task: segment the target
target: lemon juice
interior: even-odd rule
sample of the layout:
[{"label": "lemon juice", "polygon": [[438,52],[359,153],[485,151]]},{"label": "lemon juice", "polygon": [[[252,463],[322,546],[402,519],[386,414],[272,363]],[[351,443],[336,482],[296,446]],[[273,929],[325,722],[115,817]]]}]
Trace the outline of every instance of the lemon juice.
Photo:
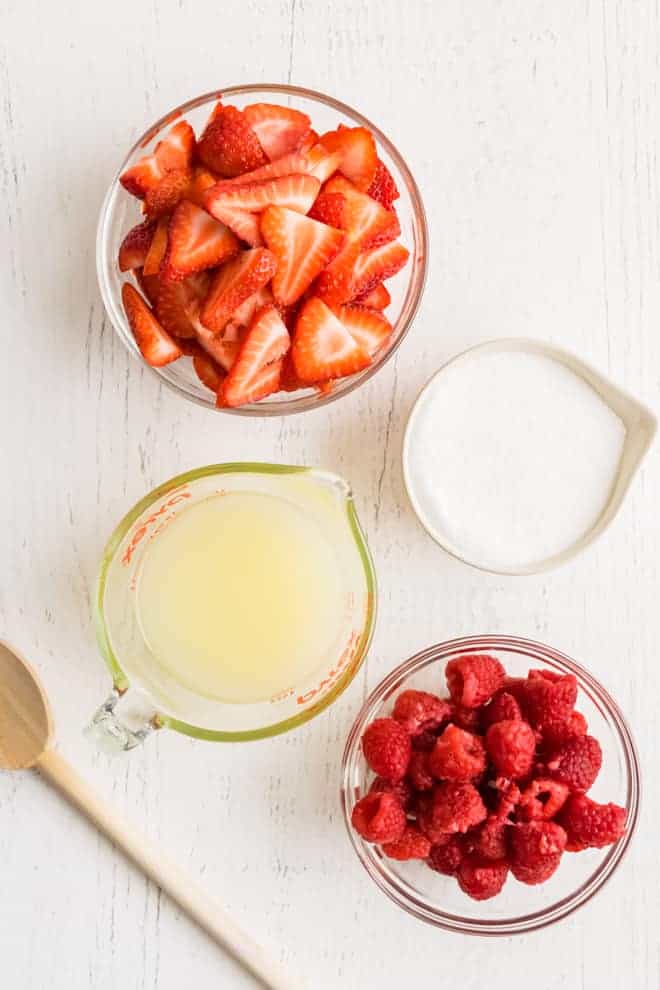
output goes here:
[{"label": "lemon juice", "polygon": [[212,495],[181,510],[146,548],[136,580],[136,617],[152,660],[190,692],[231,703],[250,703],[271,698],[311,678],[317,669],[324,670],[346,640],[347,607],[340,565],[334,545],[316,520],[287,498],[254,492],[229,492]]}]

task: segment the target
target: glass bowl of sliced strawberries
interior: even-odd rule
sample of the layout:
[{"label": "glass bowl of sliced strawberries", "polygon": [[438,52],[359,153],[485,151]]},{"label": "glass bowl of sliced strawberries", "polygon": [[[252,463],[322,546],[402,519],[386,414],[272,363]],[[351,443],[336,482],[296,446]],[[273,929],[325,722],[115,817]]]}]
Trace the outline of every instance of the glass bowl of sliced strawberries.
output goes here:
[{"label": "glass bowl of sliced strawberries", "polygon": [[428,237],[424,208],[414,178],[398,151],[379,129],[350,107],[322,94],[297,87],[278,85],[245,85],[207,94],[184,104],[154,124],[130,150],[111,185],[102,208],[97,237],[97,264],[102,297],[115,329],[129,350],[179,393],[205,406],[246,415],[279,415],[312,409],[345,395],[373,376],[393,353],[409,329],[421,299],[425,279]]}]

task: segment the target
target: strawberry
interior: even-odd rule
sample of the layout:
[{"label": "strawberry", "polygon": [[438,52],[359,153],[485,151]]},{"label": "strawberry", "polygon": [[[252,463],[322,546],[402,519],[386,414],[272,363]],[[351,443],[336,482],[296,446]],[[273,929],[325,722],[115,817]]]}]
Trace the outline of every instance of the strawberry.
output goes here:
[{"label": "strawberry", "polygon": [[303,306],[297,320],[292,345],[292,357],[297,376],[303,383],[310,384],[357,373],[370,363],[370,355],[351,335],[349,331],[331,310],[318,297],[312,297]]},{"label": "strawberry", "polygon": [[256,310],[273,303],[273,298],[271,290],[268,286],[264,286],[252,295],[247,298],[232,314],[232,323],[236,323],[240,326],[248,326],[252,320]]},{"label": "strawberry", "polygon": [[340,165],[342,160],[342,156],[341,152],[329,152],[320,142],[309,149],[305,155],[307,163],[306,171],[315,176],[323,184],[336,172]]},{"label": "strawberry", "polygon": [[195,302],[198,306],[207,293],[210,281],[210,275],[207,271],[191,275],[187,279],[176,281],[164,278],[159,279],[159,286],[157,298],[154,306],[156,315],[161,324],[167,332],[179,338],[191,338],[195,336],[195,331],[191,318],[191,307]]},{"label": "strawberry", "polygon": [[288,209],[272,206],[264,212],[261,221],[261,229],[265,241],[277,260],[277,270],[273,278],[272,290],[276,301],[283,305],[289,305],[296,301],[339,250],[344,236],[340,231]]},{"label": "strawberry", "polygon": [[388,320],[379,312],[367,309],[361,306],[350,305],[340,308],[338,315],[339,319],[362,348],[372,357],[381,348],[392,332],[392,327]]},{"label": "strawberry", "polygon": [[234,188],[239,185],[244,185],[289,175],[308,173],[312,170],[308,166],[307,156],[297,152],[292,152],[264,166],[230,179],[220,180],[218,185],[226,189]]},{"label": "strawberry", "polygon": [[181,121],[170,130],[166,136],[157,145],[153,153],[141,158],[120,176],[120,182],[128,192],[141,199],[145,198],[148,191],[156,187],[168,172],[189,169],[191,164],[195,145],[194,131],[186,121]]},{"label": "strawberry", "polygon": [[253,247],[257,247],[263,244],[258,216],[247,211],[219,202],[215,202],[213,212],[215,218],[227,226],[243,241]]},{"label": "strawberry", "polygon": [[366,192],[371,185],[376,174],[378,159],[375,141],[370,131],[363,127],[348,128],[340,124],[337,129],[321,136],[320,141],[330,152],[340,152],[342,156],[339,171],[360,190]]},{"label": "strawberry", "polygon": [[249,401],[245,396],[252,394],[254,381],[267,366],[282,359],[291,346],[288,332],[276,308],[272,305],[267,305],[256,312],[240,345],[240,350],[223,386],[223,403],[228,406],[237,406]]},{"label": "strawberry", "polygon": [[225,373],[223,371],[210,356],[203,354],[197,354],[193,356],[193,366],[196,373],[201,382],[214,393],[217,393],[225,377]]},{"label": "strawberry", "polygon": [[148,253],[156,226],[155,222],[146,220],[131,229],[124,238],[119,249],[118,260],[120,271],[136,268],[142,268]]},{"label": "strawberry", "polygon": [[203,133],[198,144],[198,156],[201,163],[220,176],[230,178],[260,167],[267,164],[267,159],[254,131],[243,113],[235,107],[219,105],[214,112]]},{"label": "strawberry", "polygon": [[164,277],[171,279],[180,279],[192,273],[217,266],[240,251],[239,241],[229,228],[189,201],[183,200],[176,208],[169,222],[168,235],[168,248],[163,265]]},{"label": "strawberry", "polygon": [[[282,365],[282,358],[267,365],[256,373],[251,380],[243,389],[240,396],[240,403],[234,402],[233,405],[244,404],[256,402],[279,390]],[[230,405],[225,399],[224,392],[224,385],[218,392],[216,403],[217,407],[226,407]]]},{"label": "strawberry", "polygon": [[161,263],[166,253],[168,241],[168,228],[169,218],[165,216],[159,219],[156,226],[151,243],[143,264],[143,276],[158,275]]},{"label": "strawberry", "polygon": [[393,241],[361,253],[356,260],[353,276],[353,296],[363,294],[369,291],[378,283],[396,274],[407,262],[410,253],[399,241]]},{"label": "strawberry", "polygon": [[205,207],[212,215],[217,216],[215,209],[216,203],[223,207],[236,208],[250,212],[261,212],[270,205],[276,205],[305,214],[309,211],[320,189],[320,182],[312,176],[302,174],[281,176],[277,178],[230,188],[223,187],[223,183],[211,188],[205,194]]},{"label": "strawberry", "polygon": [[291,349],[284,358],[282,364],[279,386],[280,390],[291,392],[308,387],[298,378],[293,362]]},{"label": "strawberry", "polygon": [[360,254],[360,243],[347,239],[335,258],[318,277],[314,286],[314,292],[332,308],[339,306],[350,301],[356,293],[353,287],[354,283],[354,269]]},{"label": "strawberry", "polygon": [[226,373],[232,368],[239,351],[242,331],[231,322],[222,333],[217,334],[205,328],[193,310],[192,318],[197,341],[205,353],[212,358],[217,365]]},{"label": "strawberry", "polygon": [[370,290],[356,297],[351,301],[356,305],[360,305],[372,309],[381,311],[387,308],[391,302],[391,297],[389,292],[381,281]]},{"label": "strawberry", "polygon": [[175,342],[162,327],[146,302],[133,286],[125,282],[122,287],[122,300],[125,312],[140,351],[147,363],[155,367],[166,365],[182,356],[182,352]]},{"label": "strawberry", "polygon": [[158,275],[144,275],[142,268],[134,268],[133,274],[140,288],[152,306],[155,306],[158,298],[160,287],[160,280]]},{"label": "strawberry", "polygon": [[201,208],[204,206],[203,197],[205,191],[212,186],[216,184],[218,180],[214,174],[204,167],[198,166],[194,169],[192,180],[186,198]]},{"label": "strawberry", "polygon": [[255,248],[240,253],[221,267],[215,275],[200,314],[203,325],[216,333],[221,331],[229,321],[233,313],[243,302],[271,279],[276,271],[277,263],[275,256],[266,248]]},{"label": "strawberry", "polygon": [[269,159],[273,161],[290,152],[295,151],[306,138],[310,129],[311,119],[300,111],[291,108],[263,103],[258,103],[246,107],[243,111],[246,119],[257,137],[259,143]]},{"label": "strawberry", "polygon": [[144,201],[144,211],[149,218],[155,219],[163,215],[171,213],[181,199],[189,193],[193,179],[192,170],[173,170],[165,175],[156,186],[147,191]]},{"label": "strawberry", "polygon": [[316,131],[310,128],[302,140],[298,148],[299,153],[305,154],[319,143],[319,136]]},{"label": "strawberry", "polygon": [[[346,231],[351,240],[359,241],[363,250],[385,243],[398,237],[400,233],[400,227],[396,213],[387,210],[368,195],[357,190],[354,185],[341,176],[335,176],[325,185],[323,194],[315,204],[315,208],[323,208],[323,198],[333,196],[333,212],[340,212],[339,222],[334,224]],[[341,207],[336,200],[337,194],[342,197]]]},{"label": "strawberry", "polygon": [[371,184],[367,191],[369,195],[383,205],[386,209],[390,210],[395,199],[399,198],[400,194],[392,176],[385,164],[379,159],[377,165],[375,174]]}]

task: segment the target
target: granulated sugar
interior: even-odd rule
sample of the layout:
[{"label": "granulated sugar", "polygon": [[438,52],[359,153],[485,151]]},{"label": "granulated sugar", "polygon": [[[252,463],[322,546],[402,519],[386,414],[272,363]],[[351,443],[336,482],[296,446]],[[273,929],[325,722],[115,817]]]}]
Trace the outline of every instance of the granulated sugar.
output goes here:
[{"label": "granulated sugar", "polygon": [[506,571],[529,568],[566,550],[591,529],[607,504],[619,467],[626,434],[623,422],[584,379],[560,361],[543,354],[518,350],[477,349],[458,358],[439,374],[423,394],[410,421],[407,442],[407,479],[418,513],[437,538],[462,557],[487,568]]}]

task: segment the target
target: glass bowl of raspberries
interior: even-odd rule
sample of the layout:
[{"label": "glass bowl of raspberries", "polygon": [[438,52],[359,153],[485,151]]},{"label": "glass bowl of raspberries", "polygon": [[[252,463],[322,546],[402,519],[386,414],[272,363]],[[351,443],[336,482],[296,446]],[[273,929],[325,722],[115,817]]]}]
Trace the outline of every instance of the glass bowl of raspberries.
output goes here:
[{"label": "glass bowl of raspberries", "polygon": [[631,733],[617,704],[598,681],[574,660],[545,645],[516,637],[486,636],[458,639],[430,647],[396,668],[370,695],[353,725],[344,751],[342,798],[345,820],[354,849],[372,879],[397,904],[421,920],[449,930],[478,935],[509,935],[531,931],[563,918],[588,901],[614,872],[629,844],[637,821],[640,785],[638,760]]},{"label": "glass bowl of raspberries", "polygon": [[102,208],[97,237],[97,269],[103,302],[117,333],[130,352],[178,393],[206,407],[250,415],[279,415],[312,409],[339,398],[370,379],[395,351],[410,327],[420,301],[425,281],[428,235],[421,195],[408,166],[388,138],[360,113],[326,95],[298,87],[260,84],[231,87],[188,101],[151,126],[131,148],[113,180]]}]

